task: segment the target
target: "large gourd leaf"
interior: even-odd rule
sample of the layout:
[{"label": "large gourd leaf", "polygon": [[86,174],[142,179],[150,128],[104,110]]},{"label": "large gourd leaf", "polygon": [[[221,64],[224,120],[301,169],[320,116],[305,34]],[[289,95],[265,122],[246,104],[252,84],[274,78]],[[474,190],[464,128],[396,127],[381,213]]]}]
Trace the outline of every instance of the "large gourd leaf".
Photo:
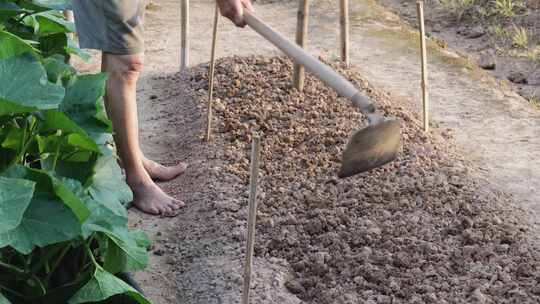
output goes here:
[{"label": "large gourd leaf", "polygon": [[39,170],[33,169],[19,165],[17,165],[8,169],[2,175],[13,178],[20,178],[30,180],[36,182],[36,196],[49,196],[53,194],[61,200],[73,213],[78,219],[80,223],[84,222],[91,213],[85,203],[72,192],[69,187],[66,180],[59,179],[50,173]]},{"label": "large gourd leaf", "polygon": [[100,232],[105,234],[108,238],[107,254],[106,255],[104,268],[109,272],[116,273],[121,271],[142,270],[148,263],[147,249],[150,244],[148,236],[143,231],[129,231],[127,227],[127,214],[125,208],[118,203],[117,205],[94,200],[87,194],[79,182],[72,180],[68,180],[65,184],[71,191],[86,202],[86,204],[91,211],[91,215],[83,225],[82,229],[83,237],[86,238],[95,232]]},{"label": "large gourd leaf", "polygon": [[35,182],[27,180],[10,178],[0,177],[0,233],[3,233],[15,228],[21,223],[24,213],[28,207],[33,196],[35,184]]},{"label": "large gourd leaf", "polygon": [[24,131],[22,128],[18,128],[13,126],[9,126],[8,130],[7,130],[5,138],[3,139],[1,143],[1,147],[8,149],[18,150],[21,146],[23,143]]},{"label": "large gourd leaf", "polygon": [[98,159],[94,168],[94,175],[91,177],[89,189],[89,193],[94,200],[108,204],[110,204],[114,210],[119,215],[124,215],[125,209],[122,205],[131,202],[133,198],[133,194],[131,190],[123,180],[121,170],[117,163],[116,158],[111,154],[109,155],[104,155]]},{"label": "large gourd leaf", "polygon": [[89,62],[91,58],[91,54],[84,50],[80,48],[76,42],[68,36],[67,45],[65,48],[66,52],[71,55],[75,55],[81,58],[84,62]]},{"label": "large gourd leaf", "polygon": [[0,30],[0,60],[21,55],[28,52],[35,54],[38,52],[33,46],[24,40],[8,32]]},{"label": "large gourd leaf", "polygon": [[61,80],[66,79],[76,74],[76,70],[65,61],[65,57],[61,55],[57,54],[46,58],[43,61],[49,80],[54,83],[58,83]]},{"label": "large gourd leaf", "polygon": [[[148,262],[147,248],[146,244],[148,239],[145,234],[141,234],[137,231],[133,232],[125,230],[120,232],[120,231],[113,234],[107,233],[109,240],[109,244],[104,266],[108,271],[114,273],[141,270],[147,266]],[[145,238],[143,240],[139,239],[141,237]]]},{"label": "large gourd leaf", "polygon": [[39,24],[39,35],[47,35],[55,33],[69,33],[75,31],[75,25],[61,16],[60,13],[52,11],[45,11],[32,15]]},{"label": "large gourd leaf", "polygon": [[0,293],[0,304],[11,304],[11,302]]},{"label": "large gourd leaf", "polygon": [[91,212],[90,216],[84,223],[82,227],[83,237],[86,238],[95,232],[112,233],[120,229],[126,229],[128,221],[126,209],[121,205],[116,205],[98,201],[91,198],[86,189],[84,189],[79,181],[70,179],[66,179],[65,184],[72,192],[85,202],[86,205]]},{"label": "large gourd leaf", "polygon": [[43,112],[43,116],[44,120],[40,126],[40,131],[48,131],[61,130],[68,133],[73,133],[86,134],[86,131],[75,123],[75,122],[64,113],[57,110],[47,110]]},{"label": "large gourd leaf", "polygon": [[11,1],[4,0],[0,0],[0,22],[4,22],[4,21],[21,13],[25,11],[25,10],[18,6],[18,5]]},{"label": "large gourd leaf", "polygon": [[[88,134],[88,133],[63,112],[56,110],[45,110],[43,114],[44,119],[40,127],[40,131],[51,131],[62,130],[64,134],[68,133],[67,144],[76,147],[82,148],[89,151],[100,152],[99,146],[97,144]],[[73,133],[75,134],[68,134]]]},{"label": "large gourd leaf", "polygon": [[36,246],[41,247],[70,240],[75,238],[81,234],[81,229],[79,221],[71,211],[57,198],[53,196],[40,193],[42,194],[35,194],[28,208],[24,214],[21,224],[15,228],[5,233],[0,233],[0,248],[10,246],[16,250],[23,254],[29,254]]},{"label": "large gourd leaf", "polygon": [[86,201],[88,206],[91,211],[91,215],[83,225],[83,236],[87,237],[95,232],[113,233],[123,227],[127,227],[127,213],[124,207],[120,206],[123,209],[114,210],[115,206],[110,206],[105,202],[97,201],[89,197]]},{"label": "large gourd leaf", "polygon": [[70,304],[91,303],[103,301],[117,295],[127,295],[138,303],[141,304],[151,304],[148,300],[133,288],[118,278],[104,270],[100,266],[96,266],[96,270],[92,279],[75,294],[68,302]]},{"label": "large gourd leaf", "polygon": [[36,58],[30,55],[22,55],[1,60],[0,61],[0,115],[10,114],[9,110],[16,106],[24,108],[45,110],[57,108],[62,101],[65,94],[64,88],[60,85],[49,83],[45,70]]},{"label": "large gourd leaf", "polygon": [[103,116],[102,109],[99,105],[105,92],[105,88],[107,76],[104,74],[96,74],[94,75],[84,75],[73,77],[66,89],[65,97],[59,108],[64,113],[81,127],[93,138],[99,143],[103,143],[103,140],[109,137],[107,133],[110,133],[110,126],[102,121],[101,117]]},{"label": "large gourd leaf", "polygon": [[77,195],[72,192],[63,180],[52,176],[50,176],[53,183],[53,189],[57,196],[61,198],[64,203],[70,208],[77,217],[80,223],[83,223],[90,216],[90,212],[88,208],[84,202]]},{"label": "large gourd leaf", "polygon": [[68,43],[68,34],[63,32],[59,33],[55,33],[48,35],[39,37],[39,48],[42,53],[44,58],[52,55],[57,54],[64,56],[68,56],[69,55],[66,48]]}]

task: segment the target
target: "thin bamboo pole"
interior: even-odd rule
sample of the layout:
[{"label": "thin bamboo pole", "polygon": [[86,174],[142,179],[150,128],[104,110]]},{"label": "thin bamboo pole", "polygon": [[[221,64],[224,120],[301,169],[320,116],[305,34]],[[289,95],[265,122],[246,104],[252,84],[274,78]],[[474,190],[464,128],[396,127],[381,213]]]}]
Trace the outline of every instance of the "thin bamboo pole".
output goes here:
[{"label": "thin bamboo pole", "polygon": [[[67,21],[74,22],[74,16],[73,11],[69,10],[65,10],[64,9],[63,14]],[[69,33],[71,34],[68,34],[71,39],[73,39],[73,33]]]},{"label": "thin bamboo pole", "polygon": [[181,27],[182,25],[181,32],[181,71],[185,71],[189,64],[189,20],[190,16],[189,11],[189,0],[181,0]]},{"label": "thin bamboo pole", "polygon": [[[65,10],[64,9],[63,14],[67,21],[74,22],[74,16],[73,11],[69,10]],[[74,40],[74,37],[75,39],[74,33],[69,33],[67,36],[69,39]],[[70,60],[72,59],[68,59],[68,62],[72,61]]]},{"label": "thin bamboo pole", "polygon": [[205,138],[207,142],[211,140],[212,115],[213,107],[213,95],[214,81],[215,61],[216,49],[218,28],[219,18],[219,8],[217,4],[216,5],[215,12],[213,29],[213,33],[210,63],[208,81],[209,80],[208,102],[207,117],[207,122]]},{"label": "thin bamboo pole", "polygon": [[252,265],[254,249],[256,223],[257,203],[257,193],[259,169],[260,139],[257,135],[253,135],[251,157],[249,195],[248,231],[247,240],[245,265],[244,272],[244,282],[242,304],[249,304],[250,294]]},{"label": "thin bamboo pole", "polygon": [[349,34],[349,0],[340,0],[340,24],[341,32],[340,36],[341,54],[341,59],[348,68],[350,64],[349,51],[350,46],[349,39],[350,41]]},{"label": "thin bamboo pole", "polygon": [[417,1],[417,8],[419,23],[420,33],[421,55],[422,76],[421,85],[423,101],[423,127],[425,132],[429,132],[429,105],[428,82],[427,54],[425,27],[423,1]]},{"label": "thin bamboo pole", "polygon": [[[297,16],[296,42],[300,47],[304,48],[306,47],[308,31],[309,9],[309,0],[299,0],[299,6]],[[305,70],[304,66],[295,63],[294,67],[293,78],[293,83],[294,87],[300,91],[303,91],[305,79]]]}]

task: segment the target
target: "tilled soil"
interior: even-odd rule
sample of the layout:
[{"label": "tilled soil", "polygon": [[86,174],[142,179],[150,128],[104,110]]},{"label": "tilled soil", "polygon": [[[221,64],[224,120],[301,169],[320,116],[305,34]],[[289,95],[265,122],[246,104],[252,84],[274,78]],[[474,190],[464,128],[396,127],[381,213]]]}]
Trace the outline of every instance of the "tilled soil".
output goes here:
[{"label": "tilled soil", "polygon": [[[357,73],[335,67],[358,86],[365,89],[385,115],[397,118],[402,124],[403,150],[396,161],[384,167],[359,176],[343,180],[336,179],[341,153],[352,132],[363,125],[362,116],[345,100],[314,78],[307,76],[304,94],[291,88],[292,63],[283,58],[249,57],[233,57],[219,60],[216,68],[215,135],[224,146],[215,156],[226,164],[219,175],[247,184],[251,133],[257,131],[263,139],[256,254],[259,259],[285,259],[292,268],[292,274],[286,283],[287,288],[301,299],[311,303],[540,303],[540,256],[529,240],[529,228],[522,210],[515,210],[507,197],[483,181],[475,178],[475,168],[454,150],[450,133],[446,131],[428,136],[422,132],[416,115],[408,112],[395,100],[372,87]],[[244,197],[216,201],[217,217],[231,220],[234,229],[227,235],[230,242],[243,243],[245,232],[246,201]],[[200,96],[201,107],[206,105],[207,64],[195,69],[190,83]]]}]

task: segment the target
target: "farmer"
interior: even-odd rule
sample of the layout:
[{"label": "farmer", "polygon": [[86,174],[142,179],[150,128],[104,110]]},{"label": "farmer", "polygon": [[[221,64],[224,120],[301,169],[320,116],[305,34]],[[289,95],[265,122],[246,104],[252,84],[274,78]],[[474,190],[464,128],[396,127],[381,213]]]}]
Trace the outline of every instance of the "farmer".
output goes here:
[{"label": "farmer", "polygon": [[[145,157],[140,149],[136,97],[136,87],[138,79],[143,67],[144,57],[143,19],[146,0],[73,0],[73,6],[80,44],[82,48],[96,49],[102,51],[102,71],[107,72],[109,76],[106,89],[105,100],[106,109],[114,127],[115,141],[118,153],[126,173],[126,181],[134,193],[133,205],[145,213],[157,215],[173,216],[177,214],[179,208],[184,207],[184,203],[171,197],[155,184],[155,180],[167,181],[175,178],[186,170],[188,164],[182,163],[175,166],[167,167],[159,164]],[[252,9],[250,0],[217,0],[222,15],[230,19],[235,25],[242,27],[246,25],[243,19],[243,8]]]}]

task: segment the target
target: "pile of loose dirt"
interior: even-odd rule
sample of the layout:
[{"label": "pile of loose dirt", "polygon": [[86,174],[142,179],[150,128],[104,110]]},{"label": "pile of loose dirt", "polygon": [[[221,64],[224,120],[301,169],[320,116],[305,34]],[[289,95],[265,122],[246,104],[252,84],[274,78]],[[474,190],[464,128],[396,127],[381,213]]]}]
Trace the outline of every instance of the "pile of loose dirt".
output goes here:
[{"label": "pile of loose dirt", "polygon": [[[368,93],[384,113],[400,120],[403,127],[403,151],[395,162],[365,174],[344,180],[336,179],[341,153],[352,132],[363,125],[362,117],[349,103],[313,77],[307,76],[304,94],[291,88],[292,62],[282,58],[248,57],[234,57],[219,60],[216,68],[215,135],[226,147],[215,156],[227,164],[221,174],[235,177],[247,185],[251,133],[256,130],[263,137],[262,158],[262,173],[257,231],[256,254],[259,258],[282,258],[288,261],[294,274],[285,285],[302,300],[315,303],[540,303],[540,256],[528,240],[529,229],[520,213],[504,195],[491,189],[489,185],[474,178],[472,166],[454,152],[449,133],[427,137],[421,130],[417,118],[383,93],[373,88],[358,74],[333,66]],[[236,219],[246,217],[244,198],[217,207],[221,217]],[[207,66],[195,69],[191,84],[203,96],[207,87]],[[242,235],[231,233],[230,242],[244,241]]]}]

